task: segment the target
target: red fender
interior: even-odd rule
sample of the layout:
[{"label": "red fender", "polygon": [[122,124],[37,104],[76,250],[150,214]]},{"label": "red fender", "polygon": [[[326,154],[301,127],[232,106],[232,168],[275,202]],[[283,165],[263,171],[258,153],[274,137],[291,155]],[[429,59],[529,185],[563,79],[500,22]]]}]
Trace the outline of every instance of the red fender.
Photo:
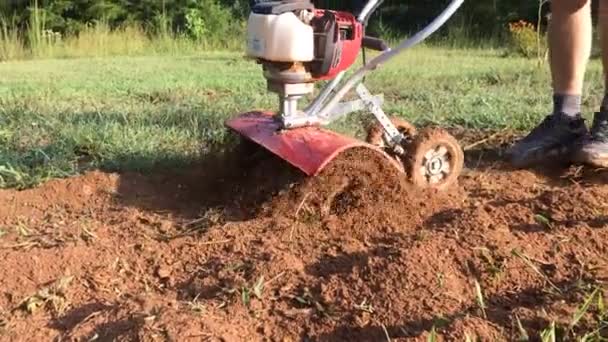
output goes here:
[{"label": "red fender", "polygon": [[301,170],[309,176],[315,176],[338,155],[346,150],[357,147],[364,147],[372,149],[382,154],[399,170],[403,171],[397,162],[382,150],[372,145],[319,127],[313,126],[282,130],[278,121],[273,118],[274,113],[254,111],[242,114],[225,122],[226,126],[250,140],[262,146],[290,164]]}]

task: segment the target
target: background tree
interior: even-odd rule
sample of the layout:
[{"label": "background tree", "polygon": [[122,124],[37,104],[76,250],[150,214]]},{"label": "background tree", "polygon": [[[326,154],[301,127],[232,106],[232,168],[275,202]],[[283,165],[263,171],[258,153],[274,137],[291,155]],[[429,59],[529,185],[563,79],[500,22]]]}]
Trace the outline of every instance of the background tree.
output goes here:
[{"label": "background tree", "polygon": [[[188,32],[193,36],[211,31],[218,31],[223,35],[230,26],[220,21],[244,21],[249,11],[249,0],[38,0],[37,4],[42,12],[46,28],[63,33],[77,33],[83,26],[104,19],[112,28],[127,23],[137,23],[146,28],[152,29],[159,26],[160,18],[171,25],[174,32]],[[450,28],[443,31],[457,29],[474,38],[499,38],[506,30],[508,22],[521,19],[536,23],[538,5],[537,1],[523,0],[485,0],[483,1],[467,1],[454,19]],[[421,27],[446,6],[449,0],[421,0],[404,3],[400,0],[386,0],[378,12],[371,20],[371,25],[375,31],[397,35],[406,34]],[[5,0],[0,3],[0,13],[5,17],[15,17],[21,28],[26,26],[32,13],[34,0]],[[339,9],[351,10],[356,1],[338,0],[314,0],[317,6]]]}]

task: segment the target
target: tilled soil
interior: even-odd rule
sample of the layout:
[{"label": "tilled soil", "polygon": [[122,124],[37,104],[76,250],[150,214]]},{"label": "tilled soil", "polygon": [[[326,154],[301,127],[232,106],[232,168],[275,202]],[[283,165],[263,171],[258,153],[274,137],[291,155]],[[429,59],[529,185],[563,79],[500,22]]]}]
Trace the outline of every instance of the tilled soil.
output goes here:
[{"label": "tilled soil", "polygon": [[[351,150],[333,163],[318,178],[306,179],[279,161],[268,159],[238,165],[225,159],[210,160],[182,172],[148,175],[93,172],[69,179],[51,181],[33,190],[0,191],[0,340],[11,341],[308,341],[369,341],[428,340],[434,330],[438,340],[518,340],[525,333],[534,341],[553,322],[566,329],[591,291],[608,280],[608,172],[578,167],[554,167],[549,170],[509,170],[490,150],[468,151],[467,168],[456,187],[443,192],[413,190],[396,170],[369,151]],[[571,331],[557,329],[558,339],[567,340],[597,329],[597,305],[591,305]]]}]

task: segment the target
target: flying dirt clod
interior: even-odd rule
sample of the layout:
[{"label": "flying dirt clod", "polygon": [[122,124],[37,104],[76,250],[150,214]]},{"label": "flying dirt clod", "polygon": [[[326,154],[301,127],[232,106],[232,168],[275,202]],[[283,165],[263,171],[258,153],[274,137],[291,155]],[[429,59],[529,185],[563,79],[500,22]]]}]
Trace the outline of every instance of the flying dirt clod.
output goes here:
[{"label": "flying dirt clod", "polygon": [[[381,39],[364,35],[369,16],[382,4],[381,0],[370,0],[356,17],[352,13],[315,8],[310,0],[263,1],[253,6],[248,21],[247,56],[261,64],[268,90],[278,94],[281,103],[277,112],[251,111],[227,120],[226,126],[249,141],[261,146],[310,176],[316,176],[338,155],[349,149],[363,147],[376,151],[400,171],[406,173],[415,186],[442,190],[447,188],[457,180],[463,167],[464,157],[458,142],[444,130],[437,128],[418,134],[414,126],[402,119],[388,117],[382,109],[383,97],[371,94],[363,83],[364,76],[405,50],[421,42],[446,23],[465,0],[453,0],[445,10],[424,29],[392,49]],[[359,110],[371,112],[377,124],[370,129],[367,141],[360,141],[322,128]],[[367,63],[346,78],[346,73],[365,47],[381,53]],[[316,97],[303,109],[298,108],[299,101],[315,91],[315,82],[328,81]],[[359,99],[348,101],[341,101],[353,88]]]}]

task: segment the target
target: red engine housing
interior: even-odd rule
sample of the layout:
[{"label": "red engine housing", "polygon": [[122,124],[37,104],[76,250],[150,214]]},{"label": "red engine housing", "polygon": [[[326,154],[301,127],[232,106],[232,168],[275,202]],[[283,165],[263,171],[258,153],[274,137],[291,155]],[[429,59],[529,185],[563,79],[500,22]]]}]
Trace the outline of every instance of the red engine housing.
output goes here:
[{"label": "red engine housing", "polygon": [[354,15],[348,12],[319,9],[314,9],[315,17],[310,24],[314,27],[315,37],[315,64],[311,67],[312,75],[315,80],[326,80],[334,78],[338,73],[347,69],[355,62],[361,49],[363,36],[363,27],[362,23],[358,22]]}]

